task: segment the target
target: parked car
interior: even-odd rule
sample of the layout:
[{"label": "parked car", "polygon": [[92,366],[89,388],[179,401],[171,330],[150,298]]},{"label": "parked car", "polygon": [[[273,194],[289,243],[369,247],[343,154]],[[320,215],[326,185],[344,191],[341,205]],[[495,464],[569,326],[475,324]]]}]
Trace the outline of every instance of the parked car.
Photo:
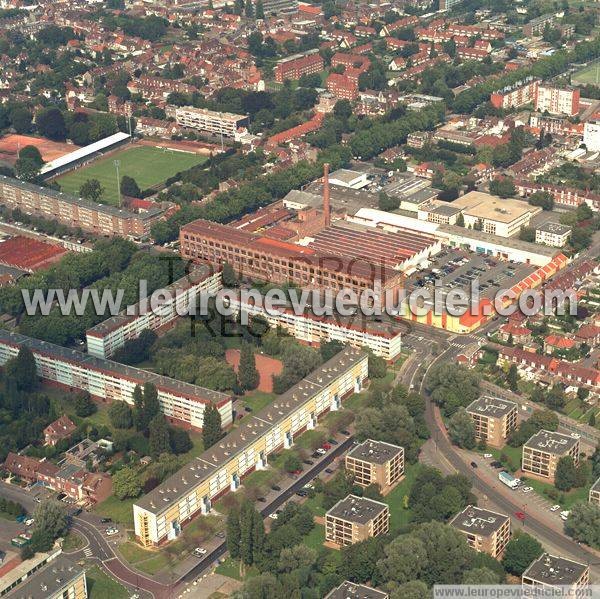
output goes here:
[{"label": "parked car", "polygon": [[117,532],[119,532],[117,528],[111,527],[109,528],[107,528],[105,532],[107,536],[112,536],[119,533]]},{"label": "parked car", "polygon": [[472,468],[477,468],[478,466],[476,462],[472,461],[470,464]]},{"label": "parked car", "polygon": [[207,551],[205,548],[201,547],[196,547],[193,551],[194,555],[198,557],[200,557],[206,555]]},{"label": "parked car", "polygon": [[318,458],[321,454],[318,453],[318,451],[314,451],[311,455],[312,458]]},{"label": "parked car", "polygon": [[304,489],[306,490],[307,489],[309,490],[314,488],[314,484],[311,482],[309,482],[305,484],[303,488]]},{"label": "parked car", "polygon": [[266,498],[264,497],[260,497],[256,500],[263,503],[267,502],[266,501]]},{"label": "parked car", "polygon": [[245,406],[244,409],[244,411],[249,413],[253,411],[251,407],[247,406]]},{"label": "parked car", "polygon": [[349,431],[345,430],[341,430],[340,433],[345,436],[349,436],[352,434]]},{"label": "parked car", "polygon": [[483,456],[485,459],[489,459],[493,457],[493,455],[489,453],[484,453]]},{"label": "parked car", "polygon": [[554,504],[550,509],[550,511],[555,512],[561,509],[561,506],[557,504]]},{"label": "parked car", "polygon": [[331,439],[328,439],[328,443],[332,445],[338,445],[338,441],[333,438],[329,438]]},{"label": "parked car", "polygon": [[523,493],[529,493],[534,490],[533,489],[533,488],[529,486],[523,486],[522,489]]},{"label": "parked car", "polygon": [[495,468],[502,468],[502,463],[498,461],[494,461],[490,463],[491,466]]},{"label": "parked car", "polygon": [[324,444],[323,442],[322,448],[323,450],[328,451],[330,448],[331,450],[331,444],[327,442],[325,442]]},{"label": "parked car", "polygon": [[220,531],[215,534],[215,537],[219,538],[224,539],[226,535],[224,531]]},{"label": "parked car", "polygon": [[103,518],[99,521],[102,523],[108,523],[112,522],[112,519],[110,518]]},{"label": "parked car", "polygon": [[276,520],[278,519],[278,517],[282,510],[280,509],[279,509],[274,512],[270,514],[269,513],[269,518]]},{"label": "parked car", "polygon": [[560,514],[561,519],[565,521],[567,520],[570,513],[569,509],[564,511],[563,510]]},{"label": "parked car", "polygon": [[281,491],[281,487],[280,487],[277,485],[272,485],[271,488],[272,490],[277,491]]},{"label": "parked car", "polygon": [[301,489],[296,492],[297,497],[298,496],[301,497],[305,497],[309,494],[308,493],[306,490]]},{"label": "parked car", "polygon": [[327,453],[325,449],[321,448],[319,448],[314,452],[319,456],[321,456],[326,454]]},{"label": "parked car", "polygon": [[327,468],[323,471],[328,474],[332,474],[334,472],[331,468]]},{"label": "parked car", "polygon": [[314,465],[314,462],[311,460],[310,460],[306,459],[308,460],[303,460],[303,463],[307,465]]},{"label": "parked car", "polygon": [[515,517],[520,520],[522,521],[525,520],[526,515],[525,514],[525,513],[521,511],[517,511],[516,513],[515,511]]},{"label": "parked car", "polygon": [[28,518],[23,521],[25,522],[23,522],[25,526],[29,526],[33,525],[35,521],[34,518]]}]

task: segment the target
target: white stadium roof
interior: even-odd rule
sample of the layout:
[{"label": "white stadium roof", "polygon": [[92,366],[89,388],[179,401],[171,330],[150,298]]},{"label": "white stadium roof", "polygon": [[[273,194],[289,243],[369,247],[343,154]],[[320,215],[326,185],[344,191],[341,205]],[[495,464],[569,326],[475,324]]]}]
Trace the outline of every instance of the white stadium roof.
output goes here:
[{"label": "white stadium roof", "polygon": [[46,174],[60,168],[107,148],[108,148],[131,137],[126,133],[120,132],[115,134],[83,147],[60,157],[43,165],[40,171],[41,174]]}]

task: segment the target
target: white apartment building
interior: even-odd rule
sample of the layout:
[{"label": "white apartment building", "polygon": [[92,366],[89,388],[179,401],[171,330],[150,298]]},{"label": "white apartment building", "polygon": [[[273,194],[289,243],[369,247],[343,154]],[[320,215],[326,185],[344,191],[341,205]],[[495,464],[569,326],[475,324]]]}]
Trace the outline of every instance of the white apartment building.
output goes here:
[{"label": "white apartment building", "polygon": [[584,131],[583,142],[586,146],[587,150],[593,152],[600,151],[600,121],[589,121],[584,124]]},{"label": "white apartment building", "polygon": [[310,313],[296,314],[290,309],[267,310],[263,307],[241,302],[237,299],[229,298],[228,302],[231,309],[236,316],[241,311],[251,317],[259,316],[265,319],[271,328],[279,326],[295,338],[310,345],[336,340],[356,348],[367,347],[372,350],[374,354],[380,356],[388,361],[392,361],[400,354],[402,347],[402,335],[400,326],[390,321],[386,323],[372,321],[366,322],[358,317],[319,317]]},{"label": "white apartment building", "polygon": [[156,546],[178,538],[183,526],[197,515],[209,513],[215,498],[239,488],[243,476],[257,469],[268,467],[268,456],[283,448],[290,448],[299,434],[317,426],[319,415],[340,409],[344,398],[361,391],[364,382],[368,375],[368,354],[353,348],[346,348],[262,409],[246,417],[222,439],[146,495],[136,501],[133,510],[136,537],[143,546]]},{"label": "white apartment building", "polygon": [[536,235],[535,242],[555,247],[564,247],[568,240],[571,234],[571,227],[557,223],[547,222],[537,228],[536,229]]},{"label": "white apartment building", "polygon": [[219,112],[201,108],[197,108],[190,106],[177,107],[175,111],[175,117],[176,121],[179,125],[215,135],[222,135],[226,137],[235,137],[237,132],[240,127],[247,125],[248,121],[247,116],[224,112]]},{"label": "white apartment building", "polygon": [[546,111],[552,114],[562,114],[570,116],[576,115],[579,111],[579,103],[580,93],[578,89],[567,87],[560,87],[543,84],[538,85],[535,107],[537,111],[543,112]]},{"label": "white apartment building", "polygon": [[214,295],[222,287],[220,271],[215,271],[208,266],[201,266],[184,277],[154,294],[156,302],[150,301],[151,298],[144,298],[136,305],[128,307],[118,315],[110,318],[89,329],[86,333],[86,337],[88,353],[99,358],[108,358],[127,341],[138,337],[144,329],[156,330],[170,323],[180,316],[188,315],[190,308],[199,307],[201,294]]},{"label": "white apartment building", "polygon": [[136,386],[142,386],[146,383],[153,383],[157,390],[161,410],[170,422],[188,429],[201,430],[203,423],[203,417],[205,406],[210,403],[216,405],[221,415],[222,423],[224,427],[232,422],[232,399],[229,395],[172,379],[143,370],[85,354],[43,341],[0,329],[0,365],[4,365],[7,361],[17,355],[22,346],[28,347],[34,355],[38,376],[47,381],[69,390],[81,390],[88,391],[92,397],[106,402],[123,401],[133,405],[133,393]]}]

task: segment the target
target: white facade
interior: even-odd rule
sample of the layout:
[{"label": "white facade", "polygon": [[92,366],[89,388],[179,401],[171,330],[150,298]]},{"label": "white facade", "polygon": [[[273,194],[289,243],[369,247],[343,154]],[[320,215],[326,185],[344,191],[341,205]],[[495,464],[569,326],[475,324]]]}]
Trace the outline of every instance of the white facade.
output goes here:
[{"label": "white facade", "polygon": [[102,400],[113,401],[124,401],[129,404],[133,405],[133,392],[137,385],[143,386],[147,382],[152,382],[156,387],[161,410],[165,415],[182,423],[198,429],[202,428],[204,409],[208,403],[213,402],[218,407],[224,427],[232,422],[232,405],[231,396],[150,373],[146,371],[90,356],[18,334],[0,330],[0,366],[17,355],[21,346],[28,346],[34,356],[38,375],[45,380],[57,383],[69,388],[87,391],[93,396]]},{"label": "white facade", "polygon": [[536,235],[535,242],[555,247],[562,247],[566,244],[571,233],[571,228],[567,226],[554,223],[548,223],[536,230]]},{"label": "white facade", "polygon": [[571,116],[577,114],[579,110],[579,91],[571,88],[562,88],[540,84],[538,87],[536,101],[535,109],[541,112],[547,111],[551,114],[565,114]]},{"label": "white facade", "polygon": [[198,130],[217,135],[222,135],[228,137],[235,137],[238,128],[247,122],[247,116],[223,112],[218,112],[200,108],[195,108],[190,105],[185,107],[178,107],[175,112],[175,118],[177,123],[181,126]]},{"label": "white facade", "polygon": [[584,124],[584,131],[583,142],[586,146],[588,151],[600,151],[600,121],[589,121]]},{"label": "white facade", "polygon": [[112,317],[87,331],[86,336],[88,353],[101,358],[107,358],[124,345],[126,341],[137,338],[144,329],[156,330],[182,316],[188,313],[190,306],[194,306],[202,293],[213,295],[222,287],[220,272],[211,272],[207,266],[202,272],[189,274],[178,281],[162,290],[164,300],[160,302],[160,307],[152,311],[144,299],[136,306],[127,307],[119,316]]},{"label": "white facade", "polygon": [[312,318],[307,315],[296,315],[292,311],[274,310],[268,311],[261,307],[230,299],[229,305],[236,316],[241,311],[251,316],[262,316],[271,327],[281,327],[296,339],[311,344],[321,343],[336,340],[356,348],[367,347],[375,354],[389,361],[393,360],[400,354],[402,346],[402,335],[398,330],[393,333],[368,331],[358,326],[353,327],[347,326],[331,318],[325,319]]}]

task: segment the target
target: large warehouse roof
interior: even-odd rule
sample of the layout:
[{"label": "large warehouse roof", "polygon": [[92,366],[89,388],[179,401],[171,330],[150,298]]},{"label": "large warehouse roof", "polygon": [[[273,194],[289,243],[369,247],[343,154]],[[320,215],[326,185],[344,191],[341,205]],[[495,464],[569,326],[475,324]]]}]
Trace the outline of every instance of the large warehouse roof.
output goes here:
[{"label": "large warehouse roof", "polygon": [[116,144],[131,137],[126,133],[120,132],[78,149],[47,163],[41,169],[41,174],[45,174],[68,165],[72,163]]}]

